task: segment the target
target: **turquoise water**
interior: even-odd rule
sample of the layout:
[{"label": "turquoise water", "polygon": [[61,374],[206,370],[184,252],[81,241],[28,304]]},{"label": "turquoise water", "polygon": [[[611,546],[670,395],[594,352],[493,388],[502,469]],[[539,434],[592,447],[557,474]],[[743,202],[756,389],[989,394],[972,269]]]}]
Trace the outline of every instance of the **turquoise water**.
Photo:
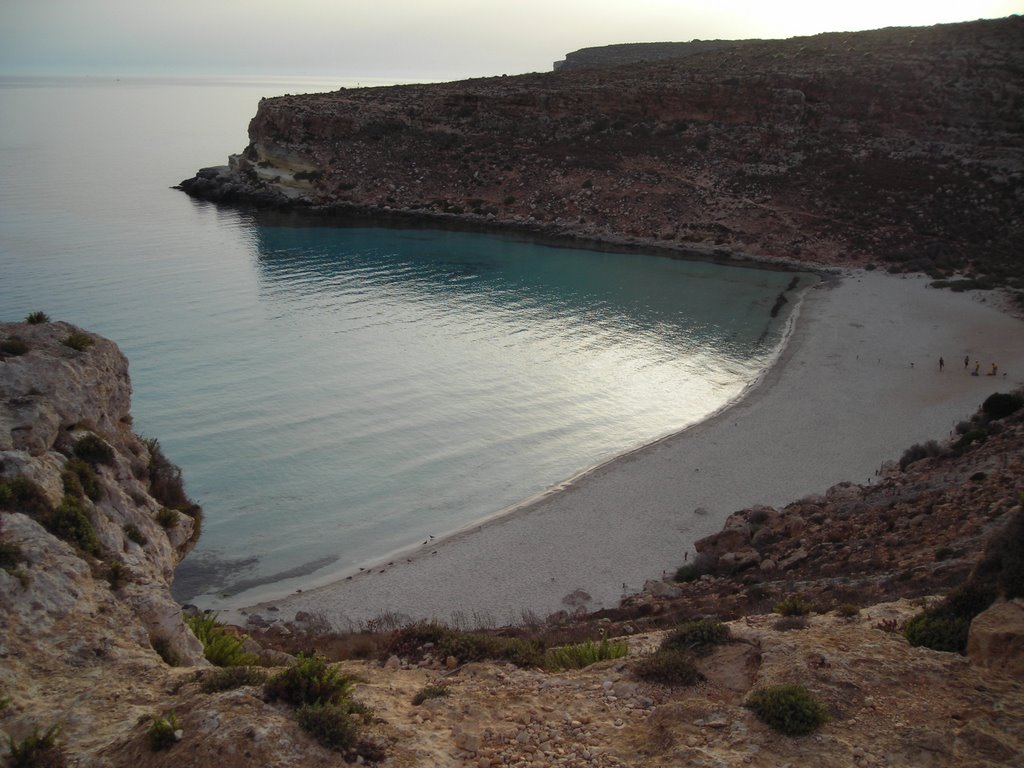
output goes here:
[{"label": "turquoise water", "polygon": [[242,605],[260,591],[286,591],[423,542],[514,504],[594,464],[699,420],[738,396],[775,357],[783,320],[769,321],[769,310],[791,275],[644,256],[587,252],[465,232],[319,226],[219,209],[167,188],[203,165],[217,164],[245,145],[244,128],[260,96],[325,89],[325,83],[0,81],[0,316],[15,320],[38,308],[113,338],[131,359],[136,430],[159,438],[167,454],[182,466],[189,491],[207,510],[202,540],[178,572],[176,596],[206,606]]}]

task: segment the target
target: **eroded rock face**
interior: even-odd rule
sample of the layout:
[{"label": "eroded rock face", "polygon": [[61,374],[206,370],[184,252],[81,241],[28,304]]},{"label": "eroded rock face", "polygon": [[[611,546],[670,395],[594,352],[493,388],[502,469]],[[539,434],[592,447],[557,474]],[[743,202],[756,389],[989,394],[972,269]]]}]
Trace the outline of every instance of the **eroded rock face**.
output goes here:
[{"label": "eroded rock face", "polygon": [[[22,324],[0,324],[0,339],[19,338],[29,347],[24,354],[0,357],[0,480],[6,490],[0,497],[0,538],[8,555],[0,575],[0,611],[4,616],[0,654],[4,659],[0,683],[15,715],[9,730],[17,733],[51,707],[55,716],[46,715],[45,728],[75,700],[60,702],[47,692],[56,689],[82,696],[105,675],[160,674],[167,667],[153,647],[184,665],[205,666],[201,644],[183,623],[180,606],[171,598],[169,586],[175,564],[193,547],[193,518],[183,513],[169,530],[156,521],[163,504],[151,495],[148,474],[150,450],[130,429],[130,386],[127,360],[112,342],[64,323]],[[70,523],[54,524],[49,516],[70,505],[80,510],[93,534],[88,537],[60,535]],[[10,482],[31,481],[42,495],[43,510],[19,497]],[[107,454],[90,462],[74,458],[83,439],[106,447]],[[64,343],[77,333],[79,350]],[[92,725],[81,724],[83,738]]]}]

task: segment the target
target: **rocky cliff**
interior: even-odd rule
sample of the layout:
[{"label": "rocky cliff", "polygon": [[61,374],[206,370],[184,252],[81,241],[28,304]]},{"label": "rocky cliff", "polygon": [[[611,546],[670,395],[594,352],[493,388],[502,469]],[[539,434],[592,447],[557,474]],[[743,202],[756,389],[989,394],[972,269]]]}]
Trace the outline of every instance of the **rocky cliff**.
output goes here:
[{"label": "rocky cliff", "polygon": [[1024,79],[1024,17],[757,42],[656,61],[439,84],[357,89],[262,100],[249,127],[250,144],[225,167],[206,169],[180,185],[190,194],[214,200],[289,207],[306,207],[517,228],[556,236],[658,247],[711,255],[749,255],[823,263],[882,264],[946,275],[961,270],[1019,282],[1024,210]]}]

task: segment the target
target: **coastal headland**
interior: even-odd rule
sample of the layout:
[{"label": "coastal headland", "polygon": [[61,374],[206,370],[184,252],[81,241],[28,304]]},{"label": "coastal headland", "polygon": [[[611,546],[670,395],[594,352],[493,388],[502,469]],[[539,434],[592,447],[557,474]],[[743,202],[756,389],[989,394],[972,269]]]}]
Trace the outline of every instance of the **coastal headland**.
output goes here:
[{"label": "coastal headland", "polygon": [[249,126],[249,144],[224,166],[207,168],[179,185],[192,196],[235,204],[373,215],[387,219],[494,227],[587,241],[657,247],[693,256],[774,259],[797,264],[878,265],[892,270],[1019,279],[1024,156],[1020,111],[1024,90],[1018,74],[1024,67],[1024,17],[734,44],[673,58],[436,84],[347,89],[327,93],[262,99]]}]

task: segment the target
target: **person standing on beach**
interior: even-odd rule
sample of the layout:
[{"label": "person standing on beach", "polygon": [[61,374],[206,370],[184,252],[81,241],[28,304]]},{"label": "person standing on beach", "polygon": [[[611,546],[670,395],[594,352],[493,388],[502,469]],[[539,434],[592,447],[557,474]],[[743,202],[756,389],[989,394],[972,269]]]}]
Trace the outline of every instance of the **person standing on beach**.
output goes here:
[{"label": "person standing on beach", "polygon": [[942,372],[944,367],[944,358],[940,356],[939,363],[939,371]]},{"label": "person standing on beach", "polygon": [[965,370],[968,368],[969,364],[969,355],[964,357],[964,366]]}]

